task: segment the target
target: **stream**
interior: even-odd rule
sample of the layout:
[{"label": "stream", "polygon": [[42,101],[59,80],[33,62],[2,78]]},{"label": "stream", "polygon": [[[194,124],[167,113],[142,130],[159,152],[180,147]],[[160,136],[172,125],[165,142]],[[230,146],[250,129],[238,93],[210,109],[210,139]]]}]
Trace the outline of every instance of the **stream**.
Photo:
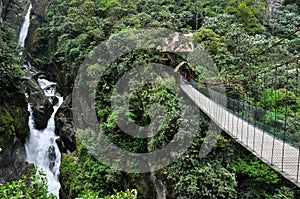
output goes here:
[{"label": "stream", "polygon": [[[59,198],[59,191],[60,187],[59,178],[59,171],[61,156],[58,146],[56,141],[59,137],[55,135],[55,122],[54,120],[56,112],[63,102],[63,98],[57,90],[57,86],[55,82],[49,81],[42,76],[40,76],[36,79],[38,84],[43,91],[48,100],[52,103],[54,110],[50,118],[47,123],[47,128],[38,131],[35,127],[35,121],[33,116],[32,105],[29,99],[28,110],[30,114],[28,126],[29,124],[30,133],[26,140],[25,146],[26,154],[26,161],[34,164],[38,169],[37,175],[41,179],[45,176],[47,181],[48,187],[48,192],[53,194]],[[23,25],[21,29],[18,42],[20,47],[24,48],[25,44],[25,40],[28,34],[28,30],[30,25],[30,14],[32,7],[31,3],[27,11]],[[28,64],[23,67],[27,70],[31,70],[32,68],[31,64],[27,61],[25,62]],[[41,169],[45,175],[41,175],[40,173]],[[24,52],[20,52],[20,56],[22,56]]]}]

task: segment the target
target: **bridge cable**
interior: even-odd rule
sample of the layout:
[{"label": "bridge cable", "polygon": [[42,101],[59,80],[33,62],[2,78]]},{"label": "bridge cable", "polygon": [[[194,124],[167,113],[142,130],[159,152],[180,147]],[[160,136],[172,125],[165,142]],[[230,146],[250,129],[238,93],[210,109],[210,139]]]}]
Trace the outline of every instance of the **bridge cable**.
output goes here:
[{"label": "bridge cable", "polygon": [[230,84],[231,83],[235,83],[235,82],[240,84],[242,80],[246,80],[252,77],[254,78],[264,73],[269,72],[273,70],[277,70],[275,69],[285,66],[287,64],[293,63],[294,62],[298,62],[300,60],[300,56],[298,57],[296,57],[292,59],[279,64],[267,69],[254,74],[249,75],[238,78],[234,78],[234,80],[231,80]]},{"label": "bridge cable", "polygon": [[253,60],[257,58],[259,56],[265,53],[271,49],[278,45],[286,39],[294,35],[295,34],[300,31],[300,28],[297,29],[290,33],[284,36],[283,38],[276,42],[272,45],[270,46],[258,53],[254,56],[250,57],[248,60],[244,61],[243,62],[239,64],[235,67],[231,69],[230,69],[224,73],[226,74],[233,71],[233,70],[240,69],[243,65],[248,64]]},{"label": "bridge cable", "polygon": [[[298,159],[297,174],[297,184],[299,181],[299,174],[300,164],[299,166],[300,162],[300,148],[299,146],[298,155]],[[297,66],[295,76],[296,74],[296,80],[298,81],[296,81],[298,84],[299,86],[299,61],[297,61]]]}]

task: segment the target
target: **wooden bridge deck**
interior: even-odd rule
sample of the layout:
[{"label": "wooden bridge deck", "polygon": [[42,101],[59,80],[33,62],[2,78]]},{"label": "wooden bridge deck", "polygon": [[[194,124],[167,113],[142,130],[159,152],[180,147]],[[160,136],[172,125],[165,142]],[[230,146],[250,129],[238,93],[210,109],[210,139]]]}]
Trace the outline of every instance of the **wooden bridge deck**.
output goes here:
[{"label": "wooden bridge deck", "polygon": [[229,112],[226,107],[223,106],[216,103],[198,91],[192,86],[184,83],[181,87],[184,92],[190,97],[201,110],[205,113],[224,131],[232,137],[256,156],[275,170],[282,174],[286,178],[295,184],[300,188],[299,163],[299,149],[294,147],[280,139],[276,138],[272,135],[252,125],[246,121]]}]

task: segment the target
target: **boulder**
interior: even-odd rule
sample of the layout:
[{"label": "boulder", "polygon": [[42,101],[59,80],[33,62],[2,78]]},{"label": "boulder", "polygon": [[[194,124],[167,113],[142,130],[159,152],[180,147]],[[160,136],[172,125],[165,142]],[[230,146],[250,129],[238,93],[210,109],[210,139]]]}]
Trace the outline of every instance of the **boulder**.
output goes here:
[{"label": "boulder", "polygon": [[14,180],[16,180],[27,174],[28,169],[30,169],[34,168],[33,164],[27,163],[25,160],[26,155],[25,150],[24,144],[15,137],[7,137],[6,141],[4,142],[2,150],[0,153],[0,169],[1,183],[5,183]]},{"label": "boulder", "polygon": [[33,78],[27,81],[27,85],[26,85],[29,96],[29,103],[31,104],[33,116],[35,123],[35,128],[39,130],[46,128],[47,126],[48,121],[52,114],[54,110],[53,105],[49,100],[44,93],[44,92],[40,87],[36,80]]},{"label": "boulder", "polygon": [[72,152],[77,149],[76,148],[76,144],[75,131],[73,124],[73,120],[72,105],[72,100],[70,95],[66,97],[66,98],[59,109],[58,110],[55,116],[56,132],[56,134],[60,136],[61,140],[57,140],[61,152],[66,152],[64,151],[68,150]]}]

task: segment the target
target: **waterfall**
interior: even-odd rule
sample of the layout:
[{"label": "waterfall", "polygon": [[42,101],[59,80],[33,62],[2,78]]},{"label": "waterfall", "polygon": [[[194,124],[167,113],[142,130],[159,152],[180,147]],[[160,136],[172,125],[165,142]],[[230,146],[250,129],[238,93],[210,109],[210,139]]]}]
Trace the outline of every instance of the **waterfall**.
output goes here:
[{"label": "waterfall", "polygon": [[57,111],[63,101],[62,97],[57,91],[56,87],[56,83],[47,80],[42,78],[38,78],[39,86],[43,89],[45,94],[52,103],[54,110],[47,124],[46,128],[42,130],[38,130],[34,128],[34,120],[31,106],[29,103],[28,109],[30,113],[29,122],[30,134],[26,141],[25,145],[26,153],[26,160],[32,163],[39,168],[43,169],[46,175],[48,183],[48,192],[52,193],[58,197],[59,197],[59,193],[60,185],[58,177],[59,177],[59,171],[61,155],[58,147],[55,140],[59,137],[55,135],[55,123],[54,118]]},{"label": "waterfall", "polygon": [[[55,123],[54,118],[57,111],[63,101],[63,97],[57,92],[57,88],[56,83],[47,80],[41,77],[36,80],[48,99],[53,105],[54,110],[49,120],[45,129],[41,130],[35,129],[35,124],[33,115],[32,106],[29,101],[28,108],[29,113],[30,111],[29,121],[28,126],[29,124],[30,133],[26,140],[25,146],[26,154],[26,161],[32,163],[39,168],[37,174],[40,175],[39,169],[45,173],[48,185],[48,192],[53,194],[59,198],[59,192],[60,186],[59,179],[59,171],[61,156],[59,149],[55,140],[59,137],[55,135]],[[26,38],[28,33],[28,29],[30,24],[30,13],[33,6],[30,4],[25,17],[25,20],[21,29],[18,42],[21,47],[24,47]],[[26,70],[34,69],[27,60]],[[21,57],[23,52],[21,52],[20,55]]]},{"label": "waterfall", "polygon": [[28,29],[30,24],[30,13],[32,8],[32,4],[30,4],[28,10],[26,14],[25,19],[20,32],[18,44],[20,45],[18,46],[24,47],[25,43],[25,39],[26,39],[28,33]]}]

